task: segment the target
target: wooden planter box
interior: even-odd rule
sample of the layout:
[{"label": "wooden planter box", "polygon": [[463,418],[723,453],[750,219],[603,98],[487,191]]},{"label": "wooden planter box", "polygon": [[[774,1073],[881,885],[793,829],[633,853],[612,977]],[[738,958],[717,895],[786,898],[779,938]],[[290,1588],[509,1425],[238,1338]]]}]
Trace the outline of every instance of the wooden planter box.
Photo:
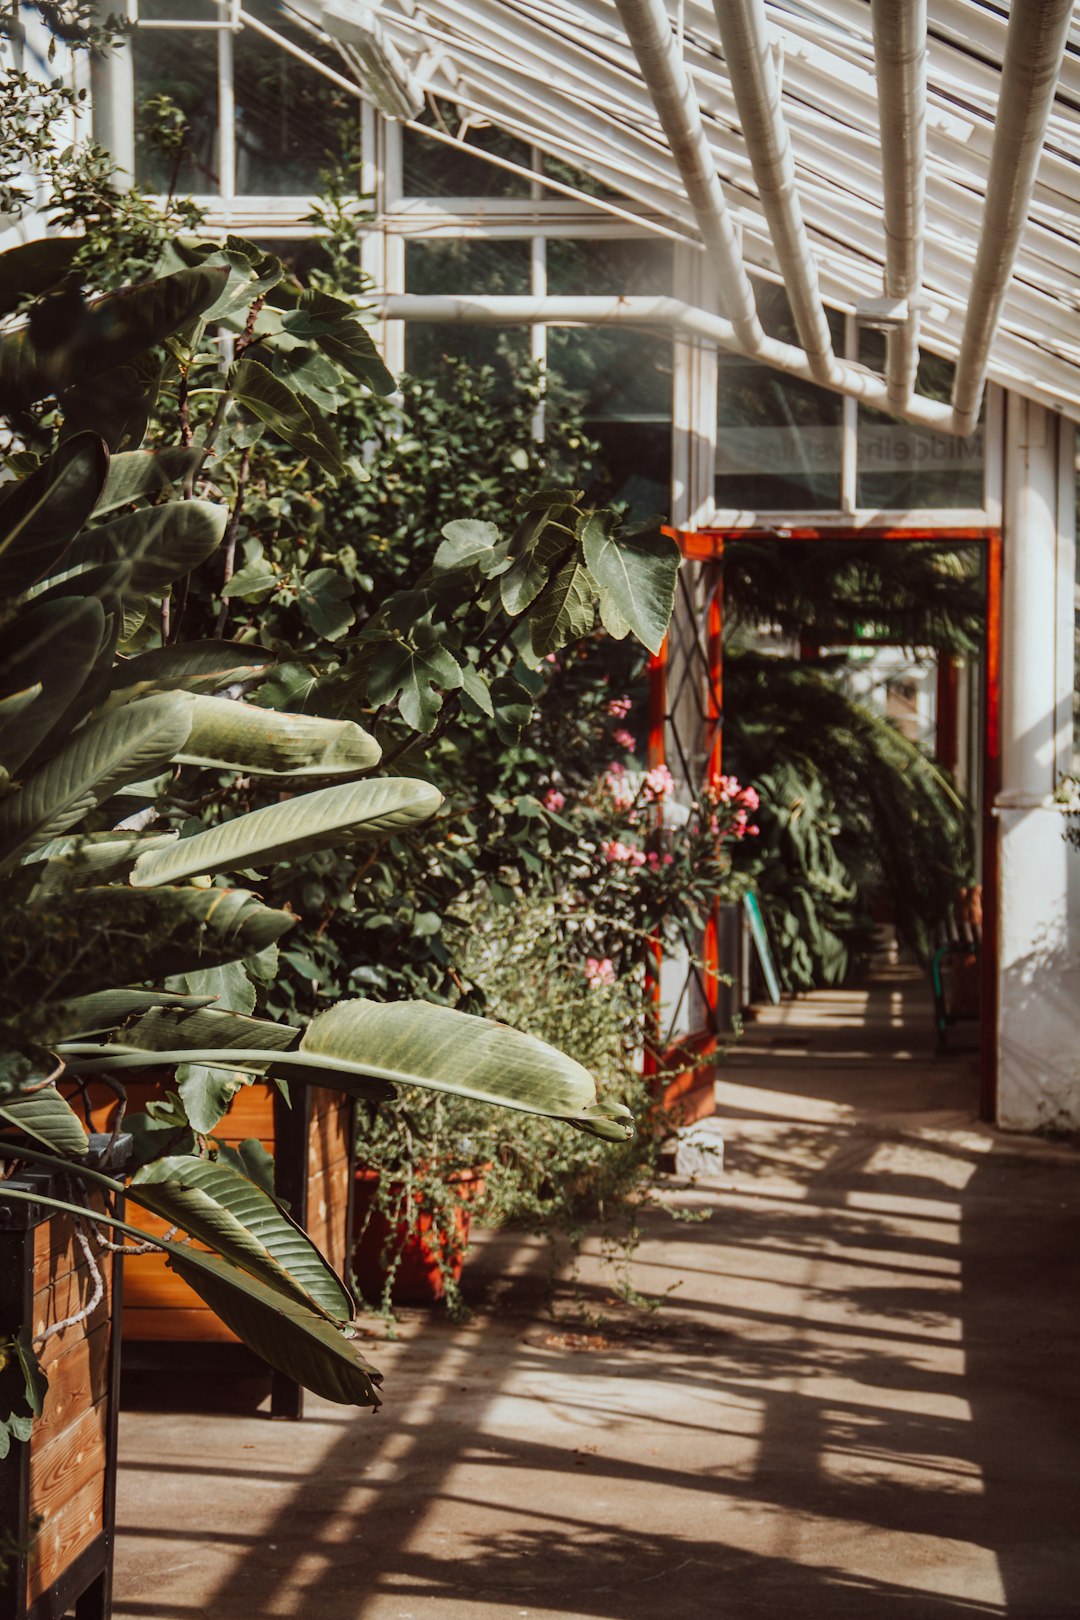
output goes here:
[{"label": "wooden planter box", "polygon": [[[275,1191],[340,1275],[348,1280],[355,1105],[342,1093],[322,1087],[294,1084],[291,1109],[275,1085],[259,1082],[243,1088],[233,1100],[229,1114],[213,1135],[219,1142],[233,1146],[255,1137],[275,1156]],[[163,1253],[129,1258],[126,1270],[122,1329],[126,1363],[149,1369],[169,1367],[246,1372],[264,1367],[167,1264]],[[272,1375],[272,1412],[277,1417],[301,1417],[304,1391],[276,1371]],[[130,1112],[138,1112],[176,1082],[170,1074],[161,1081],[124,1082]],[[106,1129],[116,1103],[96,1087],[93,1096],[95,1126]],[[129,1217],[150,1234],[165,1233],[168,1223],[137,1207]]]},{"label": "wooden planter box", "polygon": [[[102,1300],[87,1319],[46,1340],[40,1357],[50,1387],[28,1443],[13,1442],[7,1458],[0,1462],[0,1526],[16,1549],[0,1599],[3,1614],[11,1620],[58,1620],[77,1606],[78,1620],[109,1620],[111,1601],[119,1376],[119,1335],[116,1328],[121,1299],[121,1257],[94,1249],[105,1287]],[[93,1296],[93,1282],[70,1218],[30,1204],[0,1206],[0,1323],[5,1333],[29,1322],[33,1334],[78,1312]],[[10,1185],[62,1197],[47,1172],[25,1172]]]},{"label": "wooden planter box", "polygon": [[[358,1284],[369,1304],[379,1305],[387,1273],[386,1253],[401,1255],[394,1277],[391,1297],[394,1304],[430,1304],[441,1300],[445,1292],[444,1275],[432,1216],[421,1208],[413,1234],[403,1220],[392,1230],[389,1218],[373,1206],[381,1173],[362,1166],[355,1171],[352,1266]],[[474,1170],[457,1171],[452,1178],[458,1202],[454,1211],[457,1244],[448,1268],[454,1280],[460,1282],[471,1225],[472,1205],[484,1195],[487,1165]]]}]

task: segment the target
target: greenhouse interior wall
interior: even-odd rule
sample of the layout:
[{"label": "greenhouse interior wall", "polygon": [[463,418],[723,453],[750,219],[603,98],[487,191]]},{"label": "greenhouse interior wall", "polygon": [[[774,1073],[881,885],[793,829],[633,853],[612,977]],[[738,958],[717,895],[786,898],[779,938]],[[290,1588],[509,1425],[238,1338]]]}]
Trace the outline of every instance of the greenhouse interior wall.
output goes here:
[{"label": "greenhouse interior wall", "polygon": [[[967,672],[959,730],[968,737],[967,786],[981,813],[988,894],[997,895],[988,930],[985,1112],[1009,1128],[1080,1127],[1080,1053],[1074,1036],[1080,981],[1080,854],[1065,842],[1054,787],[1073,762],[1076,430],[1067,417],[999,385],[990,385],[979,430],[969,440],[934,434],[695,338],[648,330],[531,321],[501,326],[487,319],[481,324],[381,319],[377,333],[390,369],[425,372],[445,350],[497,368],[508,352],[545,367],[550,384],[584,396],[586,425],[607,449],[620,486],[612,492],[638,510],[662,511],[687,542],[686,584],[670,643],[671,679],[688,645],[706,632],[699,619],[708,561],[695,560],[694,538],[744,534],[968,535],[983,543],[1002,537],[1000,711],[980,707],[979,680]],[[94,132],[145,188],[192,193],[205,209],[207,235],[234,230],[301,264],[318,255],[321,230],[313,214],[330,169],[366,210],[358,226],[358,252],[375,308],[398,294],[527,295],[540,302],[549,296],[673,294],[700,308],[711,299],[705,258],[666,226],[661,211],[629,213],[610,186],[518,139],[482,116],[428,103],[425,131],[382,116],[342,74],[340,57],[270,0],[247,0],[245,7],[139,0],[131,44],[98,61],[92,79]],[[169,173],[146,135],[147,107],[166,86],[196,133],[181,162]],[[851,362],[880,365],[884,335],[856,319],[854,304],[828,310],[835,350]],[[754,279],[762,322],[771,337],[791,340],[792,315],[779,277],[762,271]],[[930,398],[946,398],[952,363],[924,349],[918,386]],[[31,29],[22,48],[27,62],[45,57]],[[670,964],[664,994],[677,1001],[678,964]],[[1001,723],[987,750],[977,743]]]}]

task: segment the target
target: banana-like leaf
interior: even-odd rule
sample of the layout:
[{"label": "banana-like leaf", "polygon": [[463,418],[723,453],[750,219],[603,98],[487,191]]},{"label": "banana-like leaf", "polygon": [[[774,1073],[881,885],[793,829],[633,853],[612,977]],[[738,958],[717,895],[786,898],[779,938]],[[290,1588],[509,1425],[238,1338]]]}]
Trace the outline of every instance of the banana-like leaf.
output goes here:
[{"label": "banana-like leaf", "polygon": [[70,888],[72,881],[85,882],[89,879],[99,882],[108,875],[128,871],[142,852],[172,846],[180,835],[175,831],[149,835],[116,831],[109,833],[54,840],[27,858],[23,865],[40,867],[40,876],[34,890],[34,900]]},{"label": "banana-like leaf", "polygon": [[213,693],[233,685],[248,684],[266,674],[276,662],[275,654],[263,648],[235,642],[195,641],[148,651],[116,662],[111,673],[111,688],[128,702],[131,697],[162,690],[179,690],[197,693]]},{"label": "banana-like leaf", "polygon": [[83,1157],[90,1144],[77,1114],[51,1084],[38,1091],[7,1098],[0,1105],[0,1124],[14,1128],[65,1157]]},{"label": "banana-like leaf", "polygon": [[75,255],[83,244],[78,237],[46,237],[23,243],[0,254],[0,315],[5,316],[15,312],[25,299],[49,291],[66,276]]},{"label": "banana-like leaf", "polygon": [[184,1010],[157,1006],[123,1032],[121,1045],[153,1051],[230,1047],[248,1053],[256,1051],[276,1052],[289,1048],[300,1034],[299,1028],[216,1008]]},{"label": "banana-like leaf", "polygon": [[353,722],[306,715],[288,714],[214,696],[193,696],[191,733],[177,760],[182,763],[242,770],[246,774],[284,775],[289,777],[355,775],[377,765],[382,753],[375,739]]},{"label": "banana-like leaf", "polygon": [[336,1322],[352,1322],[356,1303],[302,1228],[265,1192],[227,1164],[188,1157],[172,1157],[158,1160],[141,1168],[129,1184],[128,1197],[174,1224],[178,1224],[198,1241],[260,1278],[270,1287],[326,1314]]},{"label": "banana-like leaf", "polygon": [[413,1085],[569,1121],[592,1133],[599,1126],[619,1125],[621,1141],[634,1135],[631,1112],[619,1103],[598,1103],[593,1077],[581,1064],[531,1035],[482,1018],[424,1002],[379,1003],[363,1000],[342,1001],[314,1018],[305,1030],[296,1057],[315,1057],[328,1066],[367,1074],[402,1085]]},{"label": "banana-like leaf", "polygon": [[132,567],[126,590],[136,596],[158,592],[205,561],[219,546],[228,518],[228,508],[207,501],[194,499],[139,509],[84,533],[66,550],[60,571],[53,574],[53,580],[74,582],[95,567],[127,560]]},{"label": "banana-like leaf", "polygon": [[376,1389],[382,1377],[361,1355],[356,1342],[323,1315],[293,1300],[219,1256],[170,1244],[168,1263],[244,1343],[273,1367],[323,1398],[342,1404],[377,1407],[381,1404]]},{"label": "banana-like leaf", "polygon": [[329,787],[266,807],[179,841],[171,850],[151,853],[137,860],[130,882],[140,888],[175,882],[183,878],[281,861],[291,856],[383,836],[431,818],[442,802],[442,795],[430,784],[406,778],[386,778]]},{"label": "banana-like leaf", "polygon": [[72,597],[49,602],[21,614],[6,635],[0,666],[0,691],[24,690],[31,682],[40,682],[40,695],[32,708],[0,724],[0,761],[12,774],[26,760],[85,685],[95,665],[106,626],[105,613],[98,598]]},{"label": "banana-like leaf", "polygon": [[173,994],[166,991],[150,991],[138,989],[111,989],[72,999],[61,1005],[69,1039],[79,1034],[107,1033],[120,1027],[131,1017],[158,1007],[176,1007],[194,1009],[213,1004],[213,997]]},{"label": "banana-like leaf", "polygon": [[[278,940],[297,920],[291,913],[272,909],[248,891],[191,886],[145,890],[114,884],[80,887],[34,906],[8,906],[2,943],[8,1006],[17,1006],[20,998],[37,1009],[44,962],[54,986],[49,996],[48,1034],[38,1033],[36,1039],[53,1044],[74,1026],[66,1003],[115,987],[162,979],[252,957]],[[158,990],[150,999],[166,1003],[177,998]],[[224,1062],[234,1068],[233,1054],[226,1052]],[[190,1054],[180,1051],[175,1061],[185,1062]]]},{"label": "banana-like leaf", "polygon": [[36,347],[29,322],[0,336],[0,400],[5,411],[89,380],[133,360],[171,334],[187,326],[215,301],[229,276],[228,268],[186,270],[105,296],[78,312],[67,340],[44,349]]},{"label": "banana-like leaf", "polygon": [[203,460],[204,452],[200,447],[170,447],[159,450],[145,449],[123,452],[112,457],[105,489],[95,509],[95,515],[99,517],[124,505],[168,491],[190,474],[196,471]]},{"label": "banana-like leaf", "polygon": [[[381,1003],[344,1000],[312,1019],[297,1048],[275,1054],[271,1072],[310,1083],[312,1070],[318,1071],[320,1083],[355,1094],[361,1077],[393,1086],[415,1086],[562,1120],[586,1132],[608,1140],[629,1141],[635,1130],[630,1110],[618,1102],[598,1102],[593,1078],[582,1065],[536,1038],[500,1024],[425,1002]],[[117,1070],[147,1066],[151,1059],[126,1048],[120,1040],[103,1056],[101,1049],[70,1043],[56,1048],[72,1066],[86,1073],[104,1067]],[[238,1049],[196,1048],[157,1052],[157,1063],[184,1061],[249,1070],[263,1066]]]},{"label": "banana-like leaf", "polygon": [[186,740],[190,727],[190,696],[174,693],[146,698],[107,715],[76,733],[54,757],[30,776],[21,790],[0,802],[0,859],[10,858],[67,830],[92,808],[106,800],[119,787],[149,775],[167,765]]},{"label": "banana-like leaf", "polygon": [[41,682],[37,682],[19,691],[12,692],[0,699],[0,727],[5,726],[20,715],[41,695],[43,688]]},{"label": "banana-like leaf", "polygon": [[0,507],[0,597],[18,594],[53,569],[90,515],[105,485],[109,469],[109,452],[102,438],[90,432],[74,435],[11,492]]}]

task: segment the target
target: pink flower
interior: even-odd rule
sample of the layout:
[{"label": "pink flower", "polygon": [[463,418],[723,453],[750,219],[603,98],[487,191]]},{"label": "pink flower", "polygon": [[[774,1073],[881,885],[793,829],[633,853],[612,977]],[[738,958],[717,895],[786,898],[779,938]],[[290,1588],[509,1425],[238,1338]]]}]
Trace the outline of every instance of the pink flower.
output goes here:
[{"label": "pink flower", "polygon": [[615,984],[615,973],[612,961],[608,958],[598,959],[594,957],[588,957],[585,964],[584,972],[587,982],[594,989]]},{"label": "pink flower", "polygon": [[666,867],[672,865],[675,857],[669,852],[661,854],[655,851],[650,851],[647,856],[647,860],[650,870],[657,871],[661,866]]},{"label": "pink flower", "polygon": [[632,734],[624,728],[616,730],[613,734],[613,740],[621,747],[632,754],[636,751],[636,740]]},{"label": "pink flower", "polygon": [[553,652],[548,652],[550,653],[544,656],[544,661],[556,666],[558,666],[558,662],[557,655]]},{"label": "pink flower", "polygon": [[749,811],[753,811],[759,808],[760,804],[760,798],[758,793],[751,785],[741,790],[740,798],[741,802]]},{"label": "pink flower", "polygon": [[556,812],[562,810],[566,802],[564,794],[552,787],[545,795],[544,804],[549,811]]},{"label": "pink flower", "polygon": [[646,863],[646,854],[635,846],[627,844],[619,840],[611,840],[601,846],[604,857],[609,864],[626,863],[634,867],[639,867]]},{"label": "pink flower", "polygon": [[612,762],[608,768],[608,772],[609,776],[624,776],[626,773],[626,767],[622,764],[618,762]]},{"label": "pink flower", "polygon": [[674,792],[675,782],[666,764],[660,764],[646,773],[644,784],[645,798],[660,802]]},{"label": "pink flower", "polygon": [[745,831],[748,836],[760,836],[760,827],[756,824],[751,824],[746,827]]},{"label": "pink flower", "polygon": [[632,700],[626,696],[610,700],[607,705],[607,713],[618,719],[625,719],[630,713],[632,706]]}]

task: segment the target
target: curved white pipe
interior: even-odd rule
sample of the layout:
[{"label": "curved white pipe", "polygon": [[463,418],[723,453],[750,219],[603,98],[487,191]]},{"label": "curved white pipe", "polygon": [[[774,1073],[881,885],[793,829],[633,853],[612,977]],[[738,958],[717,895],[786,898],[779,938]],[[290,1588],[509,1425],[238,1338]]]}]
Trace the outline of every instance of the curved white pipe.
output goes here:
[{"label": "curved white pipe", "polygon": [[1005,45],[1003,73],[986,192],[985,209],[954,382],[953,403],[958,433],[966,435],[975,429],[981,405],[991,346],[997,331],[1028,214],[1044,138],[1068,37],[1073,8],[1072,0],[1012,0]]},{"label": "curved white pipe", "polygon": [[782,110],[780,84],[775,64],[763,0],[713,0],[724,56],[757,189],[783,277],[798,334],[814,377],[826,384],[835,380],[836,364],[829,327],[820,292],[816,265],[808,240],[797,190],[794,159]]},{"label": "curved white pipe", "polygon": [[[705,339],[729,351],[746,353],[734,322],[674,298],[658,296],[588,296],[442,295],[404,294],[384,296],[375,304],[386,319],[479,324],[555,324],[610,325],[661,328]],[[884,381],[874,371],[838,361],[831,388],[879,410],[888,410],[918,425],[940,432],[954,432],[952,406],[915,396],[901,414],[891,410]],[[806,353],[794,346],[767,339],[754,357],[781,371],[815,382]]]},{"label": "curved white pipe", "polygon": [[914,393],[919,356],[919,311],[913,306],[922,289],[925,222],[927,31],[926,0],[871,0],[881,139],[886,256],[884,290],[887,297],[906,300],[909,306],[905,322],[887,335],[886,391],[892,408],[902,410]]},{"label": "curved white pipe", "polygon": [[694,86],[677,46],[663,0],[614,0],[655,107],[716,274],[721,305],[736,332],[741,346],[756,354],[766,338],[757,315],[755,296],[743,263],[737,234],[729,213],[704,128]]}]

